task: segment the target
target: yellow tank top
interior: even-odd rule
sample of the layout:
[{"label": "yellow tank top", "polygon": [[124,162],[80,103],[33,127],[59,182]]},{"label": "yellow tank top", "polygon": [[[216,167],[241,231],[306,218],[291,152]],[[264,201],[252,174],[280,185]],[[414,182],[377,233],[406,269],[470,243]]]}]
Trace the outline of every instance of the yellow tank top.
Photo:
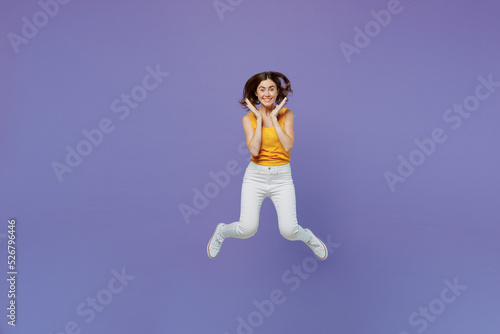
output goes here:
[{"label": "yellow tank top", "polygon": [[[251,156],[251,161],[257,164],[267,166],[277,166],[289,163],[290,159],[290,152],[286,152],[278,138],[274,126],[272,127],[262,127],[262,134],[261,147],[258,156]],[[280,116],[278,122],[282,129],[285,130],[285,113],[287,109],[283,108],[280,112]],[[256,118],[253,112],[249,112],[251,123],[255,132],[256,124]]]}]

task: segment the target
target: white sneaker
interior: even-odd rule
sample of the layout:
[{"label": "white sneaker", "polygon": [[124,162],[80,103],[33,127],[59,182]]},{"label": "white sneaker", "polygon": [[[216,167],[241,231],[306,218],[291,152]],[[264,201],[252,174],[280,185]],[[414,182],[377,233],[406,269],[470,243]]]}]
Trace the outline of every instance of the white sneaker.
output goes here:
[{"label": "white sneaker", "polygon": [[224,239],[221,232],[220,231],[223,226],[225,226],[225,224],[221,223],[219,223],[216,228],[214,233],[207,246],[207,253],[210,258],[213,259],[217,256],[223,243]]},{"label": "white sneaker", "polygon": [[308,228],[304,229],[310,236],[310,240],[306,244],[312,249],[314,253],[319,259],[324,260],[328,257],[328,252],[327,248],[323,242],[313,234]]}]

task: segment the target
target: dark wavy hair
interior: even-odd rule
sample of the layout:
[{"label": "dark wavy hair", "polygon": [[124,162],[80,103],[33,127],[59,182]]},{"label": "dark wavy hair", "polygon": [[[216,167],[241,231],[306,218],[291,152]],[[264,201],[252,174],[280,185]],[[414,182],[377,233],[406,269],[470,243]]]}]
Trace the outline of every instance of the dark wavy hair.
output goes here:
[{"label": "dark wavy hair", "polygon": [[[278,95],[276,99],[276,104],[280,104],[284,98],[293,93],[289,79],[281,73],[277,72],[267,71],[268,72],[263,72],[253,75],[246,83],[243,90],[243,97],[239,102],[245,109],[249,110],[246,104],[245,99],[249,99],[251,103],[255,106],[260,103],[256,95],[256,91],[260,83],[265,80],[270,79],[275,83],[278,91]],[[283,81],[284,85],[282,85],[281,78]]]}]

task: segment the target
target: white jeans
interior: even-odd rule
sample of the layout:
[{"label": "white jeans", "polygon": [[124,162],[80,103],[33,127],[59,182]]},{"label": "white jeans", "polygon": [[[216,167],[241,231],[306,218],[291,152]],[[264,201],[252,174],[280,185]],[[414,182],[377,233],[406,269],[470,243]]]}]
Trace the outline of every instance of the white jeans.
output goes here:
[{"label": "white jeans", "polygon": [[296,213],[296,205],[295,188],[293,183],[290,164],[278,166],[263,166],[250,162],[246,169],[243,181],[241,195],[241,208],[239,221],[227,225],[221,230],[223,237],[231,237],[243,239],[251,237],[257,232],[259,221],[260,209],[265,198],[270,197],[277,211],[279,228],[281,235],[288,240],[300,240],[305,242],[309,242],[309,235],[298,223]]}]

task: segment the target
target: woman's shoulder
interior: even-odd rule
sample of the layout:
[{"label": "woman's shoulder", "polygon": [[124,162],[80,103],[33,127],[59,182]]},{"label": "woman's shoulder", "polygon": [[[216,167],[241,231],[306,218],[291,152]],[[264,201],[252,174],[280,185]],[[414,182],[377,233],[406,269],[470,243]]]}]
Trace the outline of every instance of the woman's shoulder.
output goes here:
[{"label": "woman's shoulder", "polygon": [[251,111],[243,116],[242,121],[242,122],[245,127],[245,123],[253,125],[252,126],[252,127],[256,126],[256,121],[255,117]]},{"label": "woman's shoulder", "polygon": [[292,110],[291,110],[287,108],[282,108],[282,110],[280,112],[280,117],[288,118],[293,117],[293,113]]},{"label": "woman's shoulder", "polygon": [[252,112],[250,112],[246,113],[243,117],[243,120],[247,119],[252,120],[252,116],[255,117]]}]

